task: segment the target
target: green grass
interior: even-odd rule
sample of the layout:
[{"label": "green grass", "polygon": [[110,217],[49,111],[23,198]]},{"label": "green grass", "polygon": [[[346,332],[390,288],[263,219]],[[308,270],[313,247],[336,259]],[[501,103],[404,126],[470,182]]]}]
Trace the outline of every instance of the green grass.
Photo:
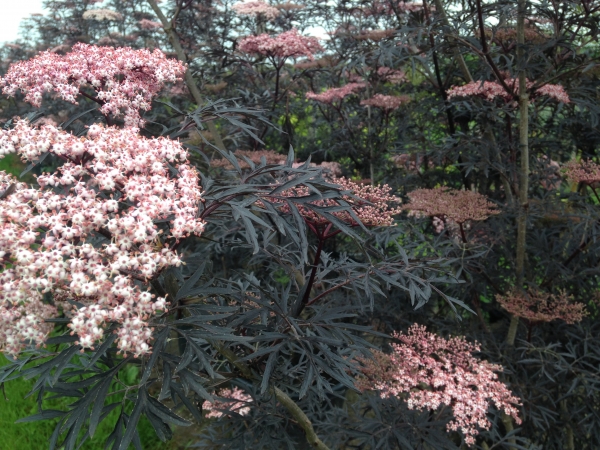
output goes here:
[{"label": "green grass", "polygon": [[[6,383],[4,387],[5,396],[0,393],[0,449],[29,450],[43,450],[48,448],[48,444],[57,420],[47,420],[35,422],[14,423],[19,419],[38,413],[35,395],[25,398],[34,384],[34,380],[17,379]],[[173,442],[163,443],[159,440],[147,419],[143,418],[138,428],[142,444],[143,450],[182,450],[186,448],[189,441],[193,438],[190,434],[194,427],[190,427],[185,430],[175,430]],[[112,431],[118,416],[118,411],[113,411],[106,420],[100,423],[93,437],[87,441],[80,449],[84,450],[100,450],[104,448],[104,443]],[[50,409],[67,410],[67,405],[75,399],[53,399],[44,401],[44,408]],[[0,367],[6,363],[4,356],[0,354]],[[177,431],[183,432],[178,435]]]}]

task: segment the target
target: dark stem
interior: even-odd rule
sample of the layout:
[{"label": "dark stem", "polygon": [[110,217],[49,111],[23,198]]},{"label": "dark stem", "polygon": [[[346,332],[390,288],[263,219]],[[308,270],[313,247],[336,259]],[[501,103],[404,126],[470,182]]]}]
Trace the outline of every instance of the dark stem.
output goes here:
[{"label": "dark stem", "polygon": [[272,111],[274,111],[276,107],[278,99],[279,93],[280,77],[280,73],[281,67],[278,65],[276,65],[276,72],[275,89],[272,108]]},{"label": "dark stem", "polygon": [[320,236],[318,245],[310,275],[302,301],[303,305],[304,304],[308,303],[309,298],[311,289],[315,279],[321,255],[325,240],[324,236]]},{"label": "dark stem", "polygon": [[600,203],[600,197],[599,197],[597,192],[595,188],[590,184],[589,185],[589,186],[593,192],[595,196],[599,203]]},{"label": "dark stem", "polygon": [[462,239],[465,244],[467,243],[467,239],[465,233],[463,225],[463,223],[459,223],[460,230]]},{"label": "dark stem", "polygon": [[[588,240],[584,240],[571,254],[564,262],[562,265],[566,267],[574,258],[586,248],[590,241]],[[550,277],[551,278],[546,278],[543,283],[540,284],[540,288],[544,288],[549,286],[552,282],[552,278]]]},{"label": "dark stem", "polygon": [[318,241],[317,249],[308,282],[305,286],[305,291],[301,303],[297,307],[298,311],[295,312],[295,316],[298,316],[309,302],[311,290],[315,280],[321,255],[324,245],[325,241],[334,234],[330,235],[328,234],[332,227],[330,223],[322,233],[317,231],[317,235]]},{"label": "dark stem", "polygon": [[[89,99],[100,105],[104,105],[105,103],[104,101],[90,95],[85,92],[81,89],[79,89],[79,93],[84,97]],[[102,114],[105,118],[106,122],[108,126],[112,126],[113,124],[108,115]]]},{"label": "dark stem", "polygon": [[[446,91],[444,88],[444,84],[441,77],[441,72],[437,55],[437,53],[435,50],[435,41],[433,33],[429,31],[429,39],[432,50],[432,56],[434,65],[434,69],[439,91],[442,98],[445,104],[446,113],[448,122],[449,133],[452,137],[455,133],[455,126],[454,121],[448,100]],[[427,3],[424,0],[423,5],[424,11],[427,22],[429,22],[430,17],[429,10]]]},{"label": "dark stem", "polygon": [[226,202],[231,200],[238,196],[240,194],[233,194],[231,195],[226,197],[222,200],[216,202],[207,207],[200,215],[200,218],[203,219],[206,217],[215,210],[224,205]]},{"label": "dark stem", "polygon": [[483,54],[484,57],[490,66],[496,77],[498,81],[502,86],[505,90],[508,93],[514,97],[517,97],[513,89],[509,89],[504,80],[504,78],[490,55],[485,36],[485,31],[483,15],[482,11],[481,0],[477,0],[476,2],[478,23],[480,32],[480,38]]}]

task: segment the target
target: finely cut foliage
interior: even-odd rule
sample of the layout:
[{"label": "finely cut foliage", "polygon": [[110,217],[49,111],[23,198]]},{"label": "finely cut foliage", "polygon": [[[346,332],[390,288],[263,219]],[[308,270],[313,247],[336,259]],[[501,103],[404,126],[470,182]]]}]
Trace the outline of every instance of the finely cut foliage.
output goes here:
[{"label": "finely cut foliage", "polygon": [[5,95],[0,101],[0,261],[0,337],[7,360],[0,373],[10,400],[13,381],[29,378],[38,411],[23,421],[47,420],[49,448],[146,448],[148,430],[172,446],[214,449],[435,449],[480,448],[538,450],[594,450],[600,447],[599,314],[600,242],[599,174],[600,108],[596,102],[600,62],[596,2],[402,1],[305,0],[300,4],[275,1],[109,0],[45,1],[45,13],[25,19],[23,39],[0,46],[0,74]]}]

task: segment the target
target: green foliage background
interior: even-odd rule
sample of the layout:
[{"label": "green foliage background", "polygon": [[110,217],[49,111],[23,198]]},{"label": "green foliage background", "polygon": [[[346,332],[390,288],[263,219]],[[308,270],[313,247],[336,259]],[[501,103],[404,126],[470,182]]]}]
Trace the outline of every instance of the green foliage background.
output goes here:
[{"label": "green foliage background", "polygon": [[[36,380],[17,379],[6,383],[3,387],[3,395],[0,395],[0,440],[2,449],[37,450],[47,448],[49,439],[53,432],[56,424],[56,420],[47,420],[35,422],[15,423],[19,419],[36,414],[38,411],[35,396],[26,397]],[[186,440],[190,437],[179,432],[174,440],[166,444],[162,443],[157,437],[148,421],[143,418],[138,429],[144,450],[178,450],[188,448]],[[113,428],[118,416],[118,412],[114,411],[108,419],[100,423],[94,436],[83,444],[80,450],[93,450],[102,449]],[[44,402],[45,409],[67,409],[70,399],[51,399]],[[8,362],[4,356],[0,354],[0,366],[4,366]],[[137,368],[131,366],[130,369],[136,369],[135,373],[127,373],[134,381],[137,375]]]}]

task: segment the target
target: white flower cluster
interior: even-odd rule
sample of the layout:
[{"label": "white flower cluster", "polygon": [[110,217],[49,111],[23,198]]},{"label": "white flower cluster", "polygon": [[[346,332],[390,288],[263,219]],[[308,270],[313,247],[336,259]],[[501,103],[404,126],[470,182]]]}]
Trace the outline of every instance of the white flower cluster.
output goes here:
[{"label": "white flower cluster", "polygon": [[84,12],[82,18],[86,20],[107,21],[123,21],[123,15],[118,12],[108,9],[92,9]]},{"label": "white flower cluster", "polygon": [[[79,337],[79,345],[88,349],[104,337],[104,331],[110,322],[120,324],[118,348],[138,355],[148,353],[151,331],[147,321],[155,312],[166,310],[166,301],[142,290],[134,281],[149,281],[166,267],[181,265],[181,259],[171,247],[181,238],[202,232],[205,224],[197,216],[201,193],[197,172],[188,164],[186,152],[179,143],[165,138],[152,139],[142,138],[133,128],[119,129],[91,125],[87,138],[79,138],[50,125],[35,128],[20,120],[14,129],[0,131],[0,156],[17,152],[24,160],[34,161],[47,151],[66,161],[55,173],[38,176],[39,188],[31,188],[0,171],[0,344],[8,353],[17,354],[29,340],[41,345],[51,328],[42,321],[57,314],[57,309],[42,302],[44,292],[52,292],[57,305],[72,299],[82,306],[67,312],[73,316],[69,326]],[[155,223],[159,219],[167,222],[170,228],[162,237]],[[98,244],[99,234],[110,240],[107,244]]]},{"label": "white flower cluster", "polygon": [[140,117],[139,109],[146,111],[151,110],[151,100],[161,90],[165,83],[178,81],[185,72],[185,66],[178,61],[167,59],[161,51],[135,50],[127,47],[119,48],[101,47],[79,43],[74,45],[72,52],[62,55],[48,51],[41,53],[33,59],[13,64],[0,82],[4,94],[14,96],[19,90],[25,94],[25,100],[39,108],[44,92],[54,92],[65,101],[76,104],[79,96],[85,94],[84,89],[93,89],[96,94],[94,100],[101,104],[100,112],[106,116],[111,114],[115,117],[124,116],[125,125],[132,127],[143,126],[144,122]]}]

